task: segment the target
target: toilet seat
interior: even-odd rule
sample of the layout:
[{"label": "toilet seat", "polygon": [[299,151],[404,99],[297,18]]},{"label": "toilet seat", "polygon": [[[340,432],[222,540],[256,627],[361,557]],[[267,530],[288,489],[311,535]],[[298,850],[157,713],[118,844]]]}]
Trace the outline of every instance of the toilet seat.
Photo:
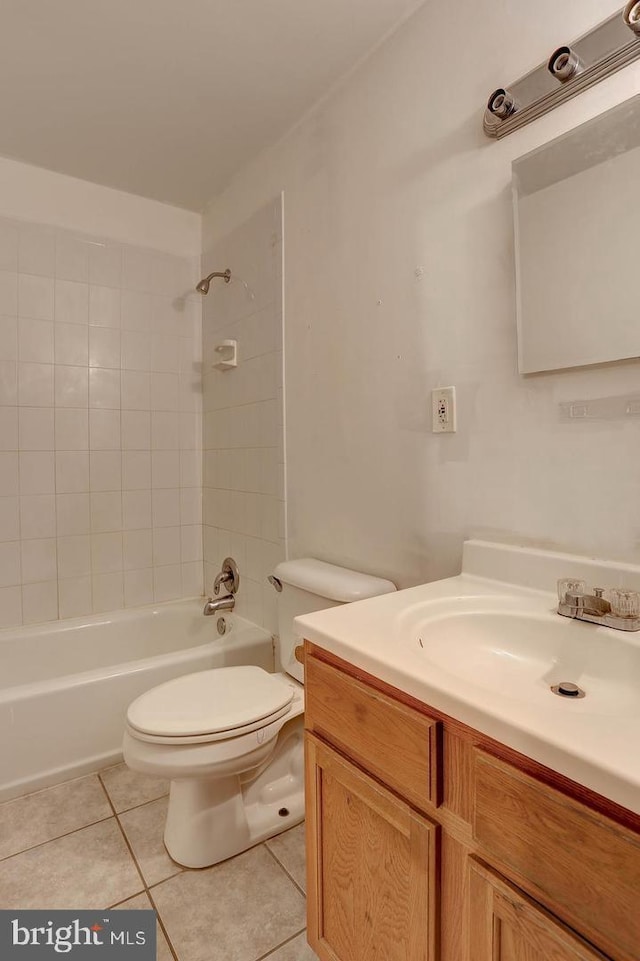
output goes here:
[{"label": "toilet seat", "polygon": [[289,713],[294,696],[294,689],[279,675],[272,675],[258,667],[242,666],[203,671],[173,679],[147,692],[132,702],[127,713],[128,728],[132,737],[142,740],[167,744],[194,743],[230,739],[261,729]]}]

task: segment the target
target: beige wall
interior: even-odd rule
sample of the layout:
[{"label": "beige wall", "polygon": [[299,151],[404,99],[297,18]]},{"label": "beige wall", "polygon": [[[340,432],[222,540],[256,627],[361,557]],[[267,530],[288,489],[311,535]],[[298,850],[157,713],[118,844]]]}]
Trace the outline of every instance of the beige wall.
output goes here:
[{"label": "beige wall", "polygon": [[[560,423],[558,402],[624,393],[637,385],[638,363],[526,378],[517,374],[513,236],[510,189],[511,160],[640,90],[640,65],[635,64],[501,143],[488,142],[481,133],[482,108],[491,89],[514,80],[546,57],[553,48],[576,37],[621,7],[613,0],[529,3],[522,0],[481,5],[464,0],[455,4],[428,3],[283,141],[238,173],[228,189],[207,207],[204,220],[205,250],[247,218],[282,188],[285,195],[285,270],[288,503],[290,556],[308,554],[391,576],[402,585],[450,574],[459,568],[462,540],[473,533],[638,560],[640,537],[640,448],[637,423]],[[458,388],[458,434],[439,436],[430,433],[430,388],[451,383]]]}]

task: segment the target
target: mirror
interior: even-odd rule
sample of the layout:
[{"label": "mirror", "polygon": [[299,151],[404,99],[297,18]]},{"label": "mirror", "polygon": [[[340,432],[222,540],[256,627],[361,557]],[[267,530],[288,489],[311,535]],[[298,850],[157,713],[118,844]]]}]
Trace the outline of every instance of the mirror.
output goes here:
[{"label": "mirror", "polygon": [[524,374],[575,367],[640,357],[640,312],[638,304],[638,253],[640,225],[636,209],[640,167],[640,95],[515,161],[512,168],[515,225],[519,372]]}]

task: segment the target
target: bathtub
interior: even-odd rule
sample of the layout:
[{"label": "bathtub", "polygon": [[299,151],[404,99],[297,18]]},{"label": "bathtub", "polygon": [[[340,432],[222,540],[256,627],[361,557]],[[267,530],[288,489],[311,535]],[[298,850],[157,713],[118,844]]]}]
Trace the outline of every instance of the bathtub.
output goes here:
[{"label": "bathtub", "polygon": [[227,634],[219,636],[216,626],[218,617],[202,615],[203,600],[198,598],[0,632],[0,801],[12,798],[104,767],[121,759],[121,743],[127,704],[149,688],[180,675],[215,667],[251,664],[274,670],[272,635],[233,614],[226,614]]}]

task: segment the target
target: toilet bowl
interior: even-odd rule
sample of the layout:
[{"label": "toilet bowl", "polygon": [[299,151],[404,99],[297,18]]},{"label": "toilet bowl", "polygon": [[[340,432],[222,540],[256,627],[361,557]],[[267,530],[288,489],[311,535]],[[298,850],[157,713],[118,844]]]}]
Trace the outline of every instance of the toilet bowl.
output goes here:
[{"label": "toilet bowl", "polygon": [[177,863],[194,868],[209,866],[234,855],[300,822],[304,816],[304,771],[303,758],[304,696],[302,666],[294,657],[294,648],[300,640],[293,631],[294,616],[395,590],[393,583],[309,559],[279,564],[274,573],[280,592],[278,596],[279,640],[277,650],[282,673],[271,674],[255,666],[219,668],[178,677],[141,695],[129,706],[123,744],[124,761],[134,770],[168,779],[171,783],[164,839],[168,853]]}]

